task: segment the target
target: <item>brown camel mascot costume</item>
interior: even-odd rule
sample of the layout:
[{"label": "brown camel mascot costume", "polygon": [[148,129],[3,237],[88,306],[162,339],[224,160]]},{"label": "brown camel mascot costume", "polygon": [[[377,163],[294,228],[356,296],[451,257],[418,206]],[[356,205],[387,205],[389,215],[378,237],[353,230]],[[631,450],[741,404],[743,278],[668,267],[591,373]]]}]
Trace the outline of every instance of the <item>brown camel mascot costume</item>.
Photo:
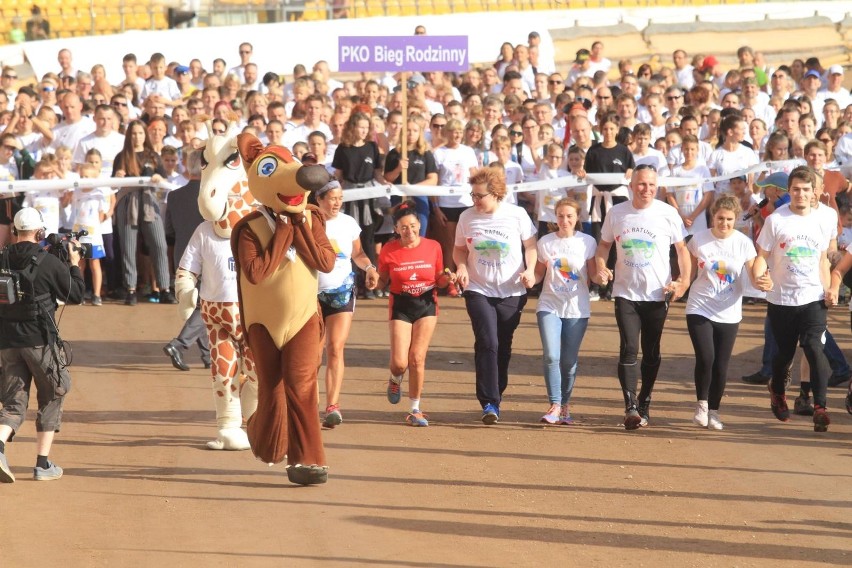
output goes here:
[{"label": "brown camel mascot costume", "polygon": [[317,411],[317,372],[322,346],[324,329],[317,302],[317,271],[328,272],[334,267],[335,253],[326,236],[324,219],[315,206],[308,206],[308,195],[331,180],[323,165],[310,164],[310,154],[303,166],[285,147],[265,146],[252,134],[240,134],[238,138],[238,149],[248,176],[249,189],[261,206],[238,222],[232,232],[231,245],[236,263],[241,316],[248,343],[254,355],[258,382],[258,409],[248,421],[247,432],[252,451],[257,458],[270,465],[287,459],[287,477],[293,483],[307,485],[327,482],[327,469]]}]

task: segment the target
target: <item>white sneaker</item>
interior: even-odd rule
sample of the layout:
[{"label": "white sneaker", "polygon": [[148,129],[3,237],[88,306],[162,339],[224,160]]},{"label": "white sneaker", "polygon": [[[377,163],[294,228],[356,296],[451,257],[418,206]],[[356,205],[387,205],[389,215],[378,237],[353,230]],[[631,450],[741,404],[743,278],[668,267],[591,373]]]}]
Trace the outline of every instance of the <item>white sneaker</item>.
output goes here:
[{"label": "white sneaker", "polygon": [[589,301],[593,302],[601,300],[600,299],[598,292],[592,290],[589,294]]},{"label": "white sneaker", "polygon": [[723,430],[723,423],[720,421],[718,411],[716,410],[710,410],[708,420],[708,428],[715,430]]},{"label": "white sneaker", "polygon": [[697,401],[695,413],[693,420],[694,424],[705,428],[708,427],[708,401]]}]

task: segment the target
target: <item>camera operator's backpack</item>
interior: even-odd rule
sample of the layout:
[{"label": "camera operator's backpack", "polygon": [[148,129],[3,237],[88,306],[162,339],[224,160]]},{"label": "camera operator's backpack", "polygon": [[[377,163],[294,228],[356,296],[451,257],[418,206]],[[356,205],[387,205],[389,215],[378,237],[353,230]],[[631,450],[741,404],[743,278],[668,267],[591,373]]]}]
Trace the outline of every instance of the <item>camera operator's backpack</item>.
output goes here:
[{"label": "camera operator's backpack", "polygon": [[32,321],[37,319],[40,313],[40,307],[45,309],[48,314],[53,306],[52,297],[50,293],[35,295],[34,284],[41,264],[48,253],[42,249],[31,257],[25,268],[21,269],[12,269],[9,264],[8,249],[4,248],[0,252],[0,318],[13,321]]}]

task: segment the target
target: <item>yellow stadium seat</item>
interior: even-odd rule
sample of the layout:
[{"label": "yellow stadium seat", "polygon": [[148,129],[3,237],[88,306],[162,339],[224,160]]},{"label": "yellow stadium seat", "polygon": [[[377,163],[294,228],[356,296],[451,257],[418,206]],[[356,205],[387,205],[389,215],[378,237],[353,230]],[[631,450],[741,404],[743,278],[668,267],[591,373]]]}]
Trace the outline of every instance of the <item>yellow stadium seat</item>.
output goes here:
[{"label": "yellow stadium seat", "polygon": [[416,0],[400,0],[401,16],[407,16],[418,15],[418,9]]},{"label": "yellow stadium seat", "polygon": [[443,15],[452,13],[452,9],[450,5],[449,0],[433,0],[433,13],[437,15]]},{"label": "yellow stadium seat", "polygon": [[401,16],[401,8],[398,0],[386,0],[385,5],[385,15],[390,16]]},{"label": "yellow stadium seat", "polygon": [[481,0],[466,0],[465,6],[467,12],[481,12],[486,11],[485,3]]}]

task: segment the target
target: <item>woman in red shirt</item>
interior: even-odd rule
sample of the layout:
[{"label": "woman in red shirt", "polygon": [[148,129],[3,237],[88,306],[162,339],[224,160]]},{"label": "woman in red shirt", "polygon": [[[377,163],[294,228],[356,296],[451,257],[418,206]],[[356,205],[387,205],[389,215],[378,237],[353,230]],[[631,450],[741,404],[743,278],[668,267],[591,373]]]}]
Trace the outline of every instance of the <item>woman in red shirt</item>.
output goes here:
[{"label": "woman in red shirt", "polygon": [[390,377],[387,390],[388,400],[395,405],[401,400],[401,385],[405,372],[409,371],[409,395],[411,409],[405,421],[412,426],[428,426],[428,421],[420,409],[420,398],[424,380],[426,355],[437,321],[437,287],[445,288],[455,280],[455,275],[444,270],[442,251],[439,242],[419,236],[420,226],[415,202],[407,200],[395,208],[392,214],[395,232],[400,236],[383,246],[379,256],[379,273],[378,290],[390,284],[389,322],[391,354],[390,361]]}]

